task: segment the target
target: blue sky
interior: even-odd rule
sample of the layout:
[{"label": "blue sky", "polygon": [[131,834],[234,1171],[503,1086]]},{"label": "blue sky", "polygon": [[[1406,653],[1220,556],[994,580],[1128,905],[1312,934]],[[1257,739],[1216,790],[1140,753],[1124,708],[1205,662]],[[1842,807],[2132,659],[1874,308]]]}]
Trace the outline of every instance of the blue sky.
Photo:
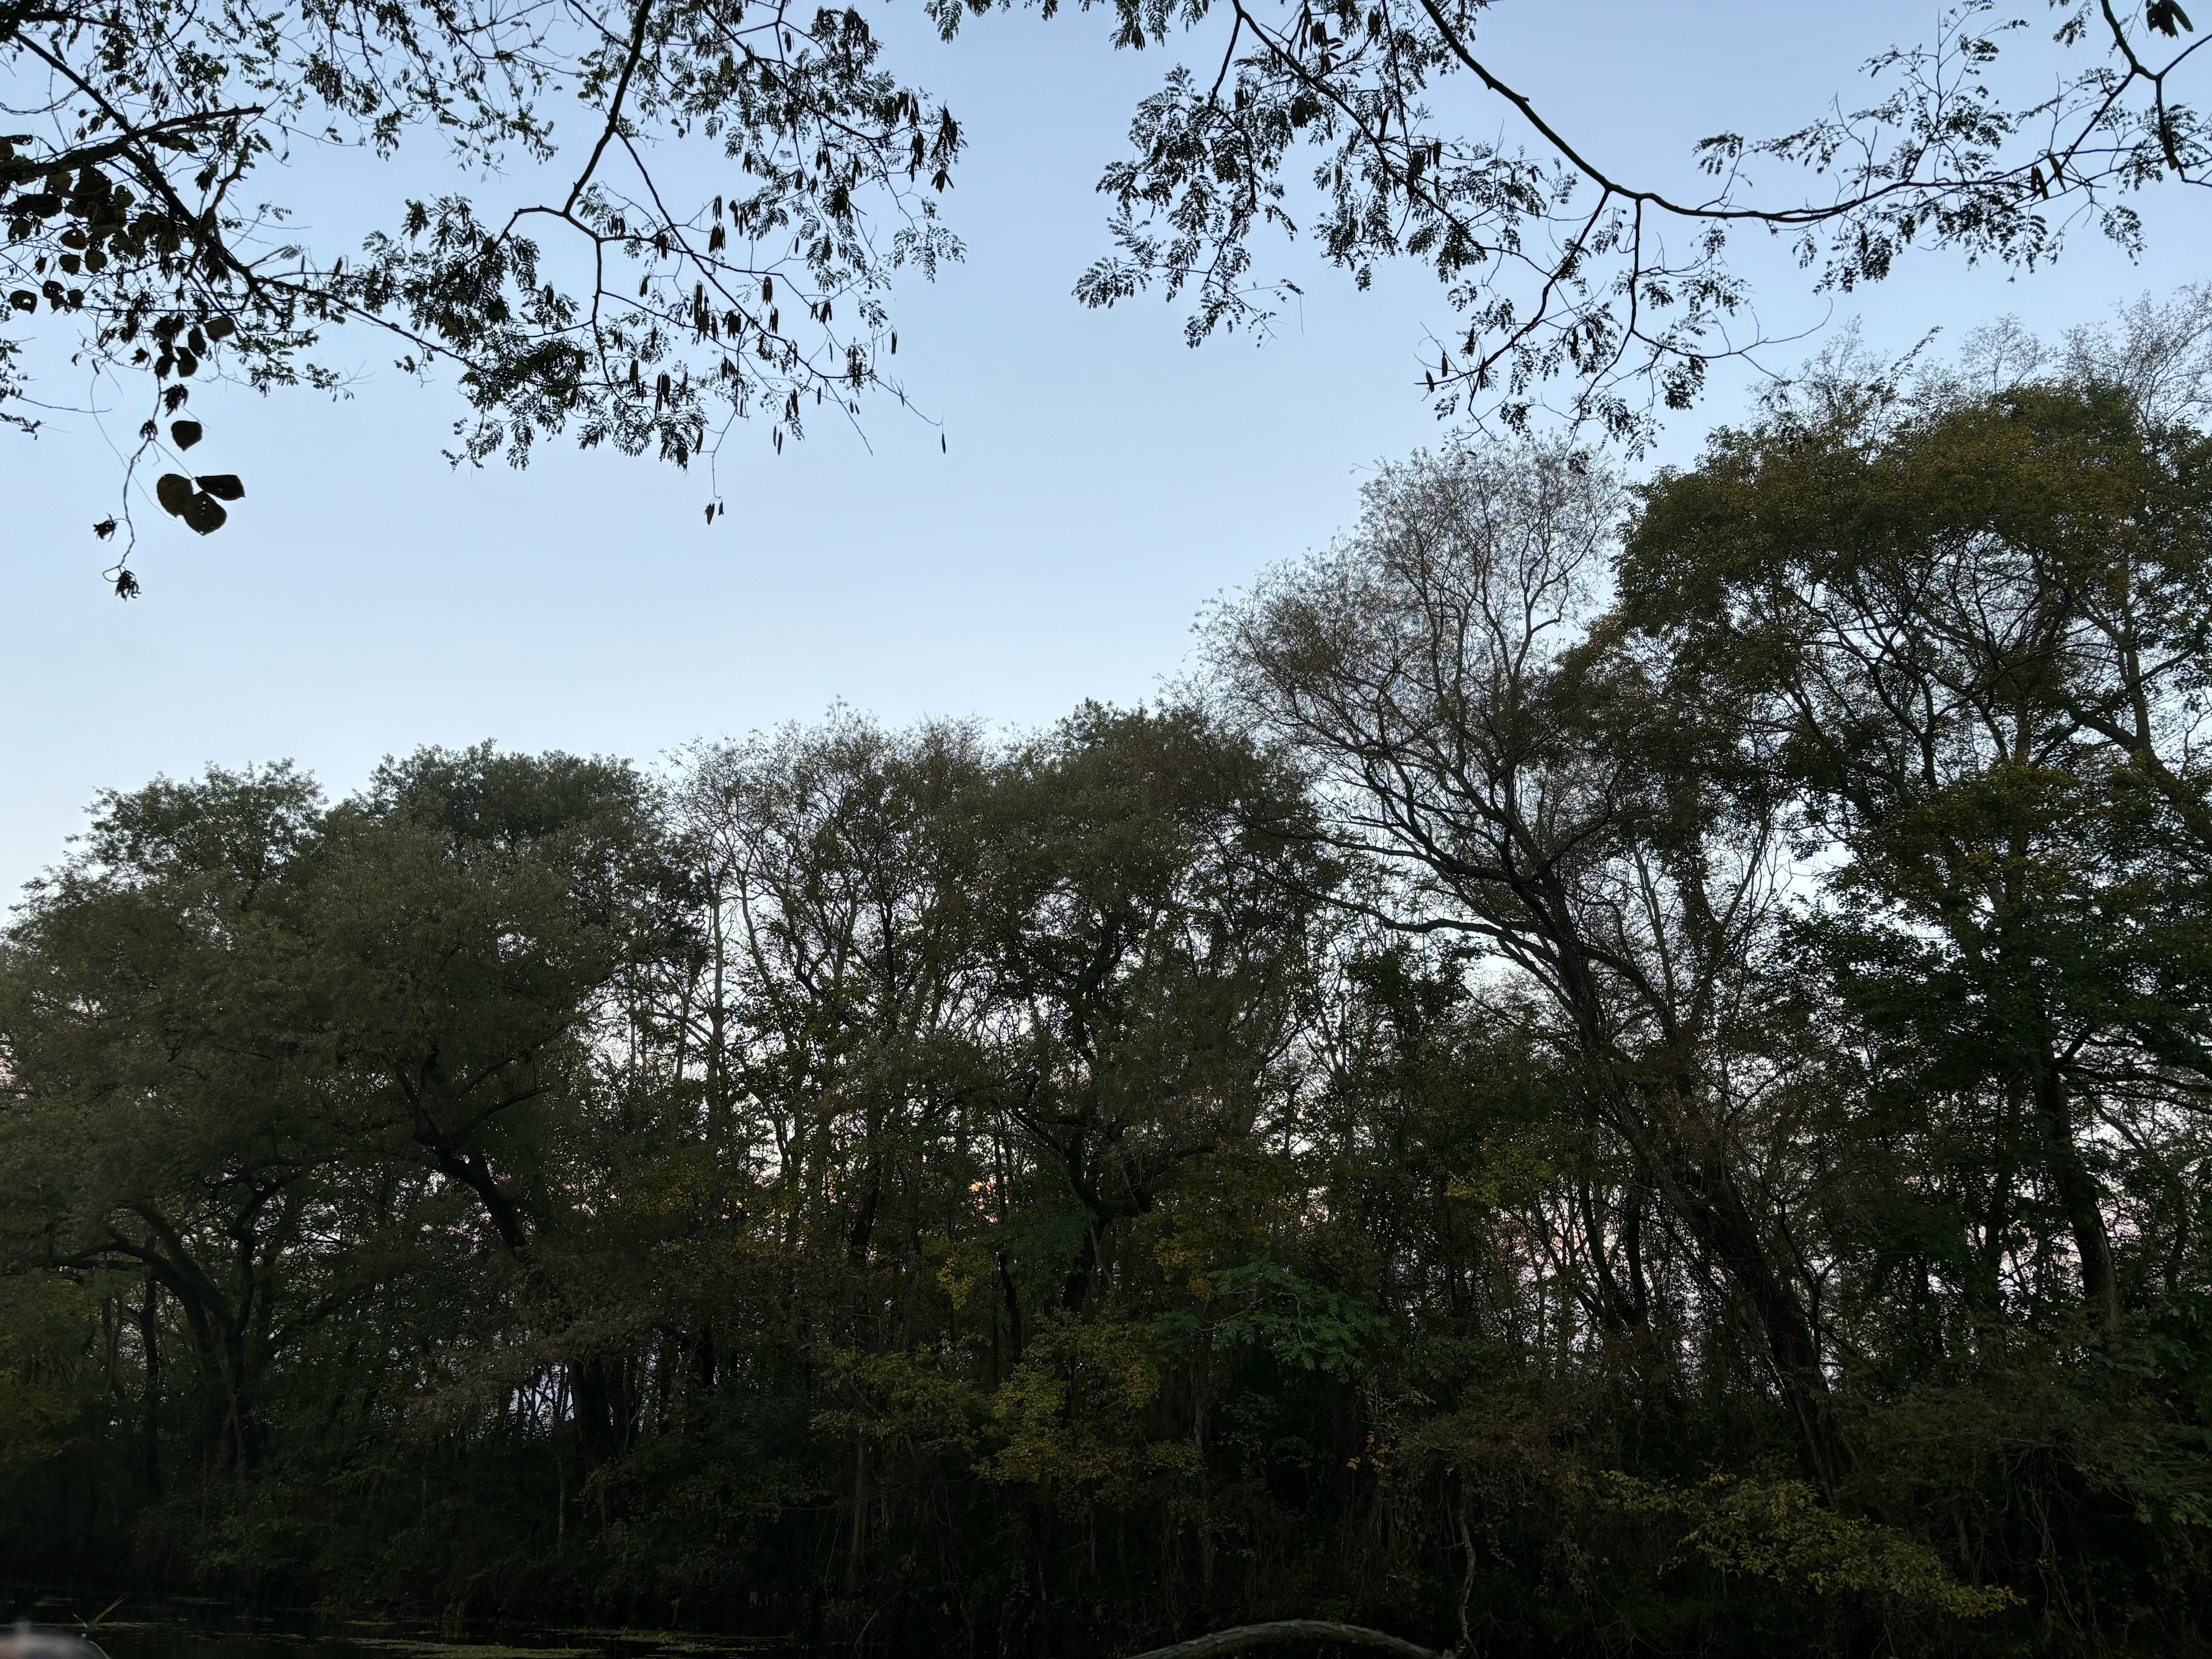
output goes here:
[{"label": "blue sky", "polygon": [[[1440,435],[1418,384],[1425,328],[1449,322],[1440,294],[1413,269],[1389,272],[1364,295],[1296,248],[1263,248],[1255,272],[1292,276],[1306,296],[1272,341],[1183,345],[1181,312],[1153,301],[1091,313],[1068,297],[1076,274],[1106,246],[1097,173],[1120,150],[1131,106],[1166,69],[1160,52],[1109,53],[1099,15],[992,16],[945,47],[914,27],[912,0],[865,0],[899,42],[901,72],[949,99],[973,143],[946,209],[969,259],[895,297],[907,383],[944,431],[880,410],[868,420],[871,449],[828,425],[780,457],[740,434],[722,462],[723,520],[703,525],[704,480],[651,463],[547,447],[526,472],[451,471],[440,456],[455,402],[389,370],[367,336],[354,343],[365,378],[349,402],[203,391],[206,465],[245,474],[250,495],[207,541],[154,514],[137,561],[146,596],[124,605],[98,580],[109,556],[86,530],[112,494],[112,454],[89,422],[62,416],[33,442],[0,434],[9,508],[0,579],[9,647],[0,664],[0,890],[57,859],[98,788],[288,757],[344,792],[387,752],[479,739],[652,758],[690,740],[817,717],[838,699],[894,721],[938,714],[1032,726],[1087,697],[1138,701],[1183,666],[1200,607],[1345,526],[1373,466]],[[1933,6],[1504,0],[1483,24],[1492,54],[1606,163],[1680,182],[1692,140],[1723,126],[1755,134],[1796,125],[1852,83],[1865,55],[1935,27]],[[1763,237],[1741,250],[1770,329],[1832,327],[1856,315],[1875,345],[1898,347],[2011,313],[2050,332],[2212,270],[2205,210],[2178,193],[2147,203],[2153,246],[2139,266],[2089,239],[2032,277],[1924,258],[1844,307],[1820,299]],[[325,164],[311,176],[310,226],[367,223],[398,192],[399,174]],[[1741,408],[1741,386],[1726,385],[1668,432],[1662,458],[1688,459],[1703,430]],[[1465,88],[1460,131],[1513,130]]]}]

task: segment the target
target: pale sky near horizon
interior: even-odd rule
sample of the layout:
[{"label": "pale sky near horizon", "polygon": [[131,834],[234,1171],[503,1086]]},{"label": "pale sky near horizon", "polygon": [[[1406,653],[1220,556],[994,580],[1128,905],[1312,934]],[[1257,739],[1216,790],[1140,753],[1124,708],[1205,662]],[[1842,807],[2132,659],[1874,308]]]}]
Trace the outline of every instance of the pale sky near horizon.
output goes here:
[{"label": "pale sky near horizon", "polygon": [[[1134,702],[1185,667],[1193,619],[1208,601],[1344,529],[1376,465],[1443,436],[1419,386],[1425,329],[1451,323],[1436,284],[1410,267],[1388,272],[1364,295],[1299,249],[1262,248],[1255,274],[1293,276],[1306,296],[1271,341],[1182,344],[1182,311],[1152,300],[1087,313],[1068,294],[1078,272],[1107,246],[1097,174],[1121,150],[1132,106],[1159,82],[1161,53],[1109,53],[1101,15],[989,17],[947,47],[909,27],[915,7],[871,3],[898,41],[897,72],[948,98],[972,141],[945,211],[969,248],[968,261],[894,295],[906,383],[945,431],[879,410],[867,418],[869,448],[829,425],[781,456],[740,432],[722,460],[723,520],[704,526],[705,480],[653,463],[548,446],[527,471],[449,470],[439,453],[458,409],[449,390],[407,381],[362,337],[363,383],[351,401],[201,392],[208,465],[245,474],[250,494],[213,538],[147,514],[140,600],[120,604],[99,580],[111,556],[86,530],[113,494],[113,457],[89,422],[59,416],[36,441],[0,433],[8,506],[0,592],[9,647],[0,665],[0,899],[60,855],[98,789],[290,757],[343,794],[388,752],[492,738],[506,746],[657,757],[686,742],[817,718],[838,700],[896,723],[930,714],[1034,726],[1090,697]],[[1493,56],[1602,160],[1681,179],[1692,140],[1713,131],[1782,131],[1863,88],[1856,66],[1882,46],[1929,34],[1935,6],[1769,0],[1505,0],[1483,22]],[[2151,248],[2139,265],[2085,234],[2052,270],[2026,275],[1918,257],[1879,289],[1832,303],[1770,246],[1741,248],[1771,330],[1821,329],[1858,316],[1870,344],[1899,350],[1936,326],[1951,337],[2008,313],[2046,334],[2212,271],[2206,210],[2178,191],[2144,201]],[[377,169],[357,168],[302,218],[366,223],[395,191]],[[1670,426],[1658,459],[1688,460],[1701,433],[1742,408],[1740,380]],[[1460,131],[1513,130],[1463,86]],[[1826,335],[1774,355],[1786,368]]]}]

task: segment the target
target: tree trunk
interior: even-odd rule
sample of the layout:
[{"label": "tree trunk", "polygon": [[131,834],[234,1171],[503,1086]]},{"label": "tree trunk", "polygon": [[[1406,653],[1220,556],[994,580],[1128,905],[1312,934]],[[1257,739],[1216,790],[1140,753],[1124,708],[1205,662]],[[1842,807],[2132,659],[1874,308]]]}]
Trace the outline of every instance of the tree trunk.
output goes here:
[{"label": "tree trunk", "polygon": [[2117,1331],[2121,1322],[2118,1288],[2109,1237],[2103,1216],[2101,1187],[2084,1165],[2075,1136],[2069,1095],[2064,1072],[2047,1048],[2039,1055],[2034,1100],[2045,1149],[2047,1169],[2075,1244],[2084,1302],[2107,1333]]},{"label": "tree trunk", "polygon": [[158,1334],[158,1287],[150,1272],[144,1280],[144,1292],[137,1316],[143,1359],[143,1389],[140,1427],[140,1451],[142,1478],[150,1497],[159,1498],[162,1490],[160,1458],[159,1410],[161,1396],[161,1360]]}]

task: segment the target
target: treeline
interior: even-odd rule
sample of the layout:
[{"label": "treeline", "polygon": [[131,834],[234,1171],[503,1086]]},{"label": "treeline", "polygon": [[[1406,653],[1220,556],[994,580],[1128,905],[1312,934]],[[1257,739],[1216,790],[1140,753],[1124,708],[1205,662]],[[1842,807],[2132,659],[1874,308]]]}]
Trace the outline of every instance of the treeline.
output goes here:
[{"label": "treeline", "polygon": [[285,765],[108,795],[71,855],[28,892],[0,955],[0,1547],[15,1570],[477,1620],[575,1610],[911,1653],[1109,1653],[1252,1618],[1334,1615],[1488,1654],[2201,1652],[2212,1623],[2212,443],[2135,383],[2075,375],[1986,392],[1819,382],[1713,439],[1700,465],[1629,489],[1589,457],[1533,444],[1414,459],[1376,481],[1356,531],[1218,610],[1187,695],[1138,712],[1091,707],[1025,740],[839,717],[645,773],[605,759],[423,750],[334,806]]}]

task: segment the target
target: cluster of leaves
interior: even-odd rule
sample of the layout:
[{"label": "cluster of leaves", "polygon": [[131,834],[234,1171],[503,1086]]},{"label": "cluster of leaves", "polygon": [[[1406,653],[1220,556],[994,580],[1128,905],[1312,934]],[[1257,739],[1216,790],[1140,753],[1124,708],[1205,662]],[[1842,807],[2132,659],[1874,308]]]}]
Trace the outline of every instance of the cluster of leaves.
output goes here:
[{"label": "cluster of leaves", "polygon": [[[2159,183],[2205,184],[2212,155],[2202,113],[2183,96],[2192,25],[2179,9],[2153,3],[2138,20],[2086,0],[2061,6],[2054,33],[2037,8],[1972,0],[1945,15],[1931,45],[1888,50],[1865,66],[1886,95],[1768,140],[1722,132],[1694,147],[1710,194],[1676,193],[1607,168],[1540,108],[1477,46],[1479,26],[1495,0],[1300,0],[1275,8],[1116,0],[1120,45],[1164,42],[1173,30],[1211,28],[1220,40],[1212,67],[1177,66],[1137,112],[1130,155],[1104,173],[1119,252],[1086,272],[1078,295],[1106,306],[1154,284],[1199,296],[1188,328],[1194,343],[1218,328],[1264,325],[1286,285],[1250,282],[1254,234],[1307,217],[1318,247],[1364,287],[1381,262],[1409,257],[1431,267],[1464,319],[1425,376],[1441,413],[1495,414],[1521,428],[1556,380],[1566,383],[1565,413],[1634,443],[1650,435],[1656,411],[1692,404],[1714,363],[1764,343],[1736,320],[1750,295],[1727,260],[1729,233],[1753,227],[1787,235],[1820,290],[1845,291],[1886,277],[1909,247],[1941,248],[2031,268],[2055,258],[2069,230],[2088,222],[2131,252],[2142,238],[2133,198]],[[1501,107],[1506,133],[1480,138],[1440,126],[1428,100],[1452,76],[1466,76]],[[1998,88],[2021,58],[2049,90],[2017,102]],[[1310,198],[1291,193],[1291,167],[1301,153],[1316,153]],[[1753,177],[1760,161],[1809,189]]]},{"label": "cluster of leaves", "polygon": [[[0,10],[0,48],[15,116],[38,130],[0,137],[0,289],[18,324],[46,313],[80,337],[76,362],[112,375],[149,374],[161,397],[197,377],[229,374],[258,388],[343,383],[316,350],[331,326],[366,324],[392,343],[403,368],[451,370],[473,412],[458,429],[457,457],[525,459],[542,433],[690,464],[748,411],[764,415],[778,445],[825,401],[850,416],[870,389],[897,393],[882,363],[896,347],[881,295],[891,270],[957,255],[933,208],[963,142],[952,116],[878,67],[879,44],[856,10],[803,12],[784,0],[699,0],[620,6],[182,4],[174,0],[107,0],[55,5],[13,0]],[[561,161],[548,100],[583,115],[596,137],[557,188],[491,208],[456,190],[408,204],[355,252],[303,246],[282,201],[256,201],[276,167],[312,147],[365,147],[382,157],[428,136],[463,168],[514,164],[541,178]],[[732,177],[709,201],[663,191],[646,159],[652,141],[698,137],[713,143]],[[21,339],[0,339],[0,418],[28,428]],[[203,534],[222,520],[210,502],[178,515]]]},{"label": "cluster of leaves", "polygon": [[[804,11],[791,0],[635,0],[635,4],[189,4],[181,0],[6,0],[0,33],[12,118],[35,130],[0,136],[0,289],[15,325],[47,317],[80,337],[76,362],[170,384],[222,373],[260,387],[342,384],[318,346],[345,322],[380,331],[410,371],[449,371],[468,400],[453,456],[524,461],[550,433],[686,465],[717,453],[733,421],[763,417],[776,447],[825,405],[854,419],[867,392],[904,400],[886,365],[896,345],[884,291],[902,266],[929,274],[961,251],[934,210],[965,141],[955,118],[882,66],[882,44],[857,9]],[[1635,441],[1697,397],[1714,362],[1757,347],[1737,320],[1748,293],[1727,261],[1734,229],[1786,233],[1823,289],[1880,280],[1915,246],[2034,267],[2087,222],[2132,251],[2142,238],[2136,202],[2153,185],[2205,183],[2209,140],[2188,89],[2193,24],[2170,0],[2128,15],[2101,0],[2014,9],[1970,0],[1943,19],[1935,43],[1875,58],[1878,100],[1765,141],[1720,133],[1696,147],[1711,191],[1674,194],[1599,166],[1477,49],[1487,0],[1114,0],[1116,46],[1187,40],[1194,52],[1135,112],[1130,155],[1104,172],[1117,252],[1082,275],[1078,297],[1107,306],[1150,286],[1197,295],[1188,336],[1265,322],[1288,284],[1253,282],[1255,234],[1309,226],[1324,255],[1365,284],[1382,261],[1406,257],[1431,268],[1462,319],[1425,376],[1441,413],[1497,414],[1518,427],[1561,380],[1571,414]],[[313,146],[364,146],[383,157],[428,137],[464,177],[400,205],[352,252],[304,246],[282,199],[255,199],[278,166]],[[1508,123],[1496,138],[1441,126],[1428,101],[1456,76],[1475,84]],[[0,420],[29,427],[21,336],[0,331]],[[468,171],[515,165],[526,186],[498,203],[464,187]],[[990,0],[933,0],[929,14],[948,39]],[[185,521],[204,533],[221,515],[199,495]],[[555,115],[581,119],[587,142],[556,143]],[[2007,97],[2015,64],[2045,92]]]}]

